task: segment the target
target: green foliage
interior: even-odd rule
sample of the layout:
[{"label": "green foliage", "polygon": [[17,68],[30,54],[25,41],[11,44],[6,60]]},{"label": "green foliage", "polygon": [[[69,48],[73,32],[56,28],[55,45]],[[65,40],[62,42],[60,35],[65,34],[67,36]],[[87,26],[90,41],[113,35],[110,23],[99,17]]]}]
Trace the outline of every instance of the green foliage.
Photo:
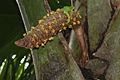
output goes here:
[{"label": "green foliage", "polygon": [[[27,78],[28,80],[30,77],[29,76],[32,75],[34,74],[34,78],[35,76],[35,75],[33,72],[31,75],[27,70],[29,69],[30,72],[32,71],[34,72],[34,70],[31,58],[32,57],[28,57],[28,56],[30,52],[30,51],[23,48],[17,47],[14,43],[15,41],[21,37],[23,36],[21,35],[25,32],[22,20],[19,12],[18,7],[16,4],[15,0],[3,0],[5,1],[1,1],[0,5],[3,7],[0,7],[0,25],[1,23],[0,35],[1,39],[0,40],[0,67],[1,65],[0,70],[0,80],[22,80]],[[20,62],[25,55],[27,57],[25,58],[30,58],[30,60],[25,60],[24,63],[20,63]],[[28,66],[26,70],[25,67],[24,69],[26,62],[30,61]],[[12,56],[15,55],[17,56],[13,59]],[[32,66],[32,68],[28,68]],[[28,77],[28,73],[29,75]]]}]

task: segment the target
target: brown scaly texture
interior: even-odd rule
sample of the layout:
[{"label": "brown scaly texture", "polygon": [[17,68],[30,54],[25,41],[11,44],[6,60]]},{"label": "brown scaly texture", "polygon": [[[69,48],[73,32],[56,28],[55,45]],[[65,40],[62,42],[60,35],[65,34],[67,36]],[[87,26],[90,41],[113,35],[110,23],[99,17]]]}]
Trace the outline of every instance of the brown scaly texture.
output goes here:
[{"label": "brown scaly texture", "polygon": [[66,15],[66,13],[64,13],[64,11],[60,9],[57,9],[55,12],[53,11],[48,14],[46,15],[48,16],[44,16],[43,19],[39,20],[39,22],[37,26],[36,27],[32,27],[31,31],[27,32],[27,34],[23,36],[25,36],[25,37],[21,39],[16,41],[15,43],[17,46],[24,47],[28,49],[36,47],[37,48],[40,46],[44,46],[44,43],[45,45],[48,41],[53,39],[53,35],[54,37],[57,33],[63,31],[61,30],[66,30],[66,29],[68,26],[69,23],[70,25],[69,27],[74,26],[80,24],[80,21],[78,20],[79,14],[73,13],[73,16],[72,14],[70,20],[71,21],[73,22],[68,23],[68,20],[70,19],[68,19],[70,16]]}]

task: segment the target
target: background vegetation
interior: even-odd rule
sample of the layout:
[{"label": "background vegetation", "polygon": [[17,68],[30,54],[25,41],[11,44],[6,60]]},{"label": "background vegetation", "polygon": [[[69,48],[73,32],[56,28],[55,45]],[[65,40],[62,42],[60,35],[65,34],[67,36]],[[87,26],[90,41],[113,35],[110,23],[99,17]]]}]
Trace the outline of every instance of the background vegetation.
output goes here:
[{"label": "background vegetation", "polygon": [[[25,29],[24,26],[26,26],[29,31],[31,26],[36,25],[39,19],[43,17],[47,12],[44,6],[44,1],[42,0],[18,0],[19,4],[19,8],[18,9],[18,5],[15,0],[2,0],[0,3],[0,27],[1,25],[0,34],[0,68],[0,80],[36,80],[34,79],[41,80],[84,80],[84,78],[87,80],[98,80],[96,79],[105,80],[119,80],[120,78],[120,67],[119,69],[120,63],[120,49],[119,51],[120,45],[120,36],[119,38],[120,32],[120,0],[80,0],[80,4],[81,4],[80,8],[80,12],[82,16],[82,20],[81,21],[85,27],[85,29],[88,39],[90,60],[89,61],[85,68],[80,68],[78,63],[79,63],[79,59],[80,51],[75,35],[73,35],[72,40],[71,42],[69,38],[71,29],[64,32],[63,33],[68,43],[70,42],[72,43],[71,47],[72,51],[67,53],[71,53],[66,57],[64,53],[66,51],[63,46],[60,42],[60,40],[57,35],[54,40],[46,45],[44,48],[35,49],[31,51],[23,48],[17,47],[14,43],[17,39],[21,38],[23,33],[25,33]],[[56,10],[58,8],[62,8],[62,7],[71,5],[69,0],[48,0],[51,8],[52,10]],[[24,25],[23,23],[20,12],[20,7],[23,14],[24,20],[25,18]]]}]

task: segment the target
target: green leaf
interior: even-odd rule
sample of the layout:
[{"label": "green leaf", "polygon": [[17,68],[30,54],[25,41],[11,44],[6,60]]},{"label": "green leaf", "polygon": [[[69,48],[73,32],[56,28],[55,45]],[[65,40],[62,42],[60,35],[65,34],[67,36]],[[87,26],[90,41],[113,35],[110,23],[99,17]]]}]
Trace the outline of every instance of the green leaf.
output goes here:
[{"label": "green leaf", "polygon": [[3,69],[1,71],[0,76],[0,80],[3,80],[5,75],[6,75],[7,68],[8,64],[8,61],[6,60],[3,62],[1,67],[3,67]]},{"label": "green leaf", "polygon": [[[11,0],[13,1],[6,0],[8,1],[2,1],[2,4],[0,3],[2,6],[2,7],[6,7],[4,8],[2,8],[0,14],[0,21],[1,25],[0,34],[1,39],[0,40],[0,66],[2,62],[5,58],[11,57],[14,53],[15,54],[19,53],[20,50],[21,52],[20,54],[24,54],[25,55],[27,53],[29,53],[29,51],[25,49],[23,49],[19,47],[17,47],[14,43],[17,39],[21,37],[23,32],[25,31],[23,25],[20,15],[18,11],[17,5],[16,5],[15,1]],[[4,4],[6,4],[6,5],[2,5]],[[10,6],[5,6],[8,5]],[[22,52],[24,52],[25,50],[25,53]]]},{"label": "green leaf", "polygon": [[[21,17],[20,12],[19,14],[18,6],[16,4],[15,0],[3,0],[2,2],[1,0],[0,6],[1,4],[0,11],[0,21],[1,25],[0,34],[1,39],[0,40],[0,66],[3,62],[5,65],[0,67],[3,67],[3,69],[1,69],[0,78],[0,80],[5,80],[3,79],[10,80],[14,80],[15,78],[15,74],[19,74],[20,73],[19,71],[21,70],[18,68],[22,66],[19,65],[21,60],[24,56],[27,56],[30,52],[31,51],[23,48],[17,47],[14,43],[16,40],[21,38],[23,33],[25,32],[25,31]],[[16,56],[13,60],[12,57],[13,55],[17,55]],[[34,71],[34,68],[32,67],[31,71]],[[24,73],[26,73],[25,71]]]},{"label": "green leaf", "polygon": [[24,66],[26,66],[22,63],[23,64],[18,64],[20,65],[17,71],[16,72],[15,76],[15,80],[20,80],[18,79],[22,76],[21,75],[24,71]]},{"label": "green leaf", "polygon": [[8,67],[7,75],[5,76],[7,80],[12,80],[12,68],[13,68],[11,64],[9,64],[9,69]]}]

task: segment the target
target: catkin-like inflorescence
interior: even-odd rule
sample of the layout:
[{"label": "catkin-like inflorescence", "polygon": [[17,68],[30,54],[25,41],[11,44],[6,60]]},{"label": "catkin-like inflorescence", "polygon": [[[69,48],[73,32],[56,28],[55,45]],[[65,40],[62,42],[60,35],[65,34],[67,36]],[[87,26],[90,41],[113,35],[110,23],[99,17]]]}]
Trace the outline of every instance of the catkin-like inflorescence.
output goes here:
[{"label": "catkin-like inflorescence", "polygon": [[67,24],[68,16],[64,13],[65,12],[59,9],[58,8],[55,12],[53,11],[49,13],[45,16],[43,17],[44,18],[38,21],[38,25],[36,27],[32,27],[31,30],[32,31],[27,32],[26,36],[24,33],[24,35],[25,37],[15,42],[16,45],[30,49],[30,48],[39,47],[39,45],[43,46],[45,44],[50,40],[52,40],[54,35],[56,35],[56,34],[64,29],[66,29],[66,24],[67,26],[66,22]]},{"label": "catkin-like inflorescence", "polygon": [[69,26],[72,26],[74,28],[79,27],[81,22],[80,21],[81,17],[79,13],[79,11],[73,11],[69,13],[70,19]]},{"label": "catkin-like inflorescence", "polygon": [[16,41],[15,44],[21,47],[24,47],[28,49],[36,47],[37,49],[40,46],[44,46],[48,41],[53,39],[53,35],[54,37],[57,33],[63,31],[61,30],[66,30],[67,27],[78,25],[80,24],[79,17],[80,19],[78,11],[76,14],[76,12],[74,13],[75,12],[70,12],[69,15],[64,12],[63,10],[59,9],[58,8],[55,12],[53,11],[52,11],[45,16],[43,17],[44,18],[38,21],[38,25],[36,27],[32,27],[30,31],[27,32],[27,34],[24,34],[24,38],[21,39]]}]

